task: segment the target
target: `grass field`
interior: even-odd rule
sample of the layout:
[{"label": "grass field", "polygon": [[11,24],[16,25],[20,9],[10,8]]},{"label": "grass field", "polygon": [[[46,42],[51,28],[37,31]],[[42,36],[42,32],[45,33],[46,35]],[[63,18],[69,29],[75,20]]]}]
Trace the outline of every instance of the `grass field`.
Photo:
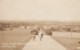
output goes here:
[{"label": "grass field", "polygon": [[80,43],[80,38],[74,38],[62,37],[51,37],[54,39],[67,48],[67,50],[80,50],[80,44],[79,41]]},{"label": "grass field", "polygon": [[31,39],[31,35],[29,29],[20,28],[16,28],[18,29],[4,31],[0,31],[0,50],[21,50],[27,42]]}]

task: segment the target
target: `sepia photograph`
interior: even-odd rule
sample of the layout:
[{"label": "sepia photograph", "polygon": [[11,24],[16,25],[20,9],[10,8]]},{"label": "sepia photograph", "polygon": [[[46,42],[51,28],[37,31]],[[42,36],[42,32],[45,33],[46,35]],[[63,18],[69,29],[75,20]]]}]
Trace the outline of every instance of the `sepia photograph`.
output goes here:
[{"label": "sepia photograph", "polygon": [[0,50],[80,50],[80,0],[0,0]]}]

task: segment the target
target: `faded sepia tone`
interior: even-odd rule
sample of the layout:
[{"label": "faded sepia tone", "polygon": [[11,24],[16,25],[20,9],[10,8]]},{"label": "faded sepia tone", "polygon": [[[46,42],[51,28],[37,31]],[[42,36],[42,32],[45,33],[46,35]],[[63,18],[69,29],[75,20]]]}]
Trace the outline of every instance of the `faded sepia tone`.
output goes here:
[{"label": "faded sepia tone", "polygon": [[0,0],[0,50],[80,50],[80,0]]}]

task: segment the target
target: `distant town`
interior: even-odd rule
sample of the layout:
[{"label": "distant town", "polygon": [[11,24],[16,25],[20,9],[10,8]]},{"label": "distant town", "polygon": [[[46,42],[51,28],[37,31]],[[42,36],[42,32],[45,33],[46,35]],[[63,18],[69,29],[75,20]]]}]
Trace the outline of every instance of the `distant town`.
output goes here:
[{"label": "distant town", "polygon": [[36,30],[40,28],[41,26],[44,30],[53,31],[57,31],[66,32],[64,31],[69,32],[80,32],[80,23],[78,23],[72,22],[74,23],[70,22],[72,23],[64,22],[50,22],[52,23],[46,22],[41,22],[43,23],[39,22],[0,22],[0,31],[13,30],[15,28],[30,28]]}]

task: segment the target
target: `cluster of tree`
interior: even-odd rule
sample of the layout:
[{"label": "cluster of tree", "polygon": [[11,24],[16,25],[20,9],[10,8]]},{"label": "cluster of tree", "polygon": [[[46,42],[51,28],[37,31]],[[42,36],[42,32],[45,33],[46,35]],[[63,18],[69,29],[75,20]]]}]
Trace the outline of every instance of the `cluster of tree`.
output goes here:
[{"label": "cluster of tree", "polygon": [[10,29],[15,28],[20,26],[18,24],[14,24],[6,23],[0,23],[0,31],[4,31],[8,29],[8,28],[12,28]]},{"label": "cluster of tree", "polygon": [[61,26],[51,27],[50,30],[55,31],[61,31],[74,32],[80,32],[80,26],[78,25],[66,25],[68,26],[65,25],[63,26]]}]

